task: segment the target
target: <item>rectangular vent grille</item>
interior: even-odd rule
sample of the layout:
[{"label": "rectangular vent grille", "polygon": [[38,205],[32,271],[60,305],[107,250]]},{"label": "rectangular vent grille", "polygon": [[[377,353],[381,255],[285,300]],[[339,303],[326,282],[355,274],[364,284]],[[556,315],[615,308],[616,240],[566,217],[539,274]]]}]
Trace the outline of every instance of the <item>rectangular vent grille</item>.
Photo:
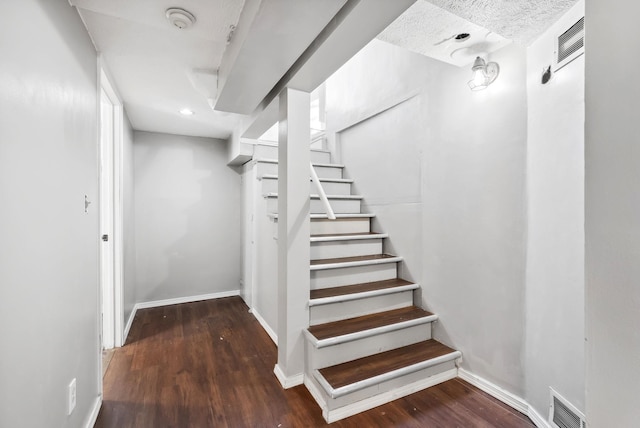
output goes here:
[{"label": "rectangular vent grille", "polygon": [[557,42],[557,64],[559,68],[565,65],[584,52],[585,34],[585,29],[584,16],[570,28],[558,37]]},{"label": "rectangular vent grille", "polygon": [[586,428],[586,423],[583,415],[568,402],[556,392],[552,388],[551,393],[551,413],[549,419],[552,423],[552,427],[563,428]]}]

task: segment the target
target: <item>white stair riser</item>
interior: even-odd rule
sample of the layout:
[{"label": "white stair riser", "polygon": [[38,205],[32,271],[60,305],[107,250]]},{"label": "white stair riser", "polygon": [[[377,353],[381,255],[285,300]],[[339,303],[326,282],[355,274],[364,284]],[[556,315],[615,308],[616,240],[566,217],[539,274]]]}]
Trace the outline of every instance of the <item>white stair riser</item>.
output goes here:
[{"label": "white stair riser", "polygon": [[380,334],[356,340],[322,348],[317,348],[307,339],[307,366],[311,369],[315,369],[327,367],[386,351],[423,341],[431,338],[431,323],[427,323]]},{"label": "white stair riser", "polygon": [[[278,146],[256,145],[254,146],[253,159],[278,159]],[[329,152],[323,151],[311,150],[310,152],[311,162],[316,163],[331,163],[331,156]]]},{"label": "white stair riser", "polygon": [[413,289],[401,292],[369,297],[343,302],[339,302],[315,306],[310,306],[310,325],[314,325],[346,319],[368,314],[381,312],[411,306],[413,303]]},{"label": "white stair riser", "polygon": [[[430,386],[437,384],[456,377],[456,371],[455,361],[452,360],[430,367],[374,385],[364,389],[333,399],[327,396],[327,407],[330,412],[359,401],[400,388],[419,382],[423,383],[430,377],[450,371],[451,375],[431,384]],[[420,389],[416,389],[412,392],[416,392]],[[330,416],[328,420],[333,420]]]},{"label": "white stair riser", "polygon": [[[329,202],[335,214],[345,214],[360,213],[360,200],[338,199],[330,199]],[[310,212],[313,214],[322,214],[326,212],[324,205],[320,199],[310,199]],[[277,198],[273,197],[269,197],[267,200],[267,211],[271,213],[278,213]]]},{"label": "white stair riser", "polygon": [[343,178],[343,168],[338,167],[320,166],[314,166],[317,176],[321,179],[326,178],[330,178],[339,179]]},{"label": "white stair riser", "polygon": [[[342,168],[338,167],[316,166],[315,169],[317,174],[319,178],[335,178],[339,179],[342,178]],[[278,175],[278,163],[262,162],[258,162],[256,166],[257,166],[257,177],[261,177],[266,174],[269,175]]]},{"label": "white stair riser", "polygon": [[[326,195],[351,195],[351,183],[321,182]],[[278,193],[278,181],[274,178],[262,178],[262,194],[273,193]],[[310,194],[318,194],[318,191],[314,183],[310,181]]]},{"label": "white stair riser", "polygon": [[397,278],[397,263],[383,263],[385,264],[370,265],[342,268],[311,271],[311,289],[317,289],[379,281]]},{"label": "white stair riser", "polygon": [[365,233],[370,232],[370,218],[346,218],[344,219],[329,220],[327,219],[311,219],[310,230],[311,235],[332,234],[357,233]]},{"label": "white stair riser", "polygon": [[332,241],[320,242],[311,242],[311,260],[346,257],[350,257],[379,254],[382,254],[382,237],[375,239],[367,239]]}]

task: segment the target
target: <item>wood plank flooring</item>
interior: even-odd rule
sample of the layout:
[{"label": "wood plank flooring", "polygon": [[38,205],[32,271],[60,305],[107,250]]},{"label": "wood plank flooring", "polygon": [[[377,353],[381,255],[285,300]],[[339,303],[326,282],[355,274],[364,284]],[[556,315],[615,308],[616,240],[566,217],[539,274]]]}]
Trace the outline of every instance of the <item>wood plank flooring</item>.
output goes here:
[{"label": "wood plank flooring", "polygon": [[[140,310],[137,314],[126,345],[116,350],[104,379],[104,401],[95,428],[140,428],[271,427],[275,428],[322,427],[328,426],[322,418],[320,409],[304,386],[283,390],[272,372],[277,358],[277,349],[239,297]],[[459,379],[455,379],[335,423],[331,427],[417,427],[449,428],[502,427],[506,428],[535,427],[528,418]]]}]

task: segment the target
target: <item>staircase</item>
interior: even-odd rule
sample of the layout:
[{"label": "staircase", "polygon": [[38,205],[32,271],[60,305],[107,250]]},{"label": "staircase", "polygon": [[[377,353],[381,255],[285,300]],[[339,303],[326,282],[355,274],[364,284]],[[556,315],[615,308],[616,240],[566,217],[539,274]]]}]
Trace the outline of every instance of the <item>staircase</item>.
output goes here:
[{"label": "staircase", "polygon": [[[351,194],[352,180],[342,178],[343,166],[331,164],[330,153],[312,149],[312,162],[337,218],[329,220],[311,182],[311,238],[309,327],[306,331],[306,355],[304,383],[320,406],[327,422],[333,422],[448,380],[457,376],[456,362],[462,354],[432,339],[432,323],[437,320],[437,316],[419,307],[413,299],[420,285],[398,278],[398,264],[403,262],[402,257],[384,253],[383,242],[389,234],[371,231],[371,221],[375,214],[360,212],[361,196]],[[256,145],[258,174],[262,179],[262,190],[270,212],[277,213],[277,155]]]}]

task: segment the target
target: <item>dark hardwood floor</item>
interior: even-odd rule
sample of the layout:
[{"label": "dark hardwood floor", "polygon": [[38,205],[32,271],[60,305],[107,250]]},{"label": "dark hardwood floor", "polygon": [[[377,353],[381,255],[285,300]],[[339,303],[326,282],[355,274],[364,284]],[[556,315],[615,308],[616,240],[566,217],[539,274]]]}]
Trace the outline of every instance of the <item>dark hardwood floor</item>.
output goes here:
[{"label": "dark hardwood floor", "polygon": [[[100,428],[115,427],[157,428],[172,427],[189,428],[212,427],[319,427],[328,426],[323,420],[320,409],[304,386],[283,390],[272,371],[277,357],[276,348],[240,298],[235,297],[138,311],[126,345],[115,352],[104,379],[104,402],[95,426]],[[444,428],[495,427],[534,427],[528,418],[461,380],[456,379],[332,424],[336,427],[440,427]]]}]

